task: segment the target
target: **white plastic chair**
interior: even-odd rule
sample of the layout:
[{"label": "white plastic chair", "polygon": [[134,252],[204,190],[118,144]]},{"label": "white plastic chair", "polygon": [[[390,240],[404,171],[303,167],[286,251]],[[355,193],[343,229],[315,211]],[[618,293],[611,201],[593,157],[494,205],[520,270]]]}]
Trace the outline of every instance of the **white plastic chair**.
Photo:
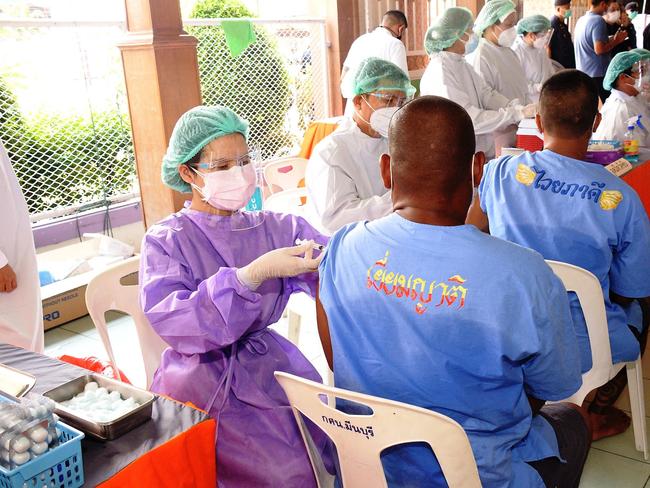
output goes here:
[{"label": "white plastic chair", "polygon": [[105,318],[105,313],[110,310],[120,311],[128,314],[133,318],[136,328],[147,379],[147,388],[151,385],[154,374],[160,363],[162,353],[168,346],[156,333],[145,316],[139,303],[138,284],[126,285],[121,283],[122,278],[138,272],[139,264],[139,256],[135,256],[108,268],[92,278],[87,286],[85,297],[88,310],[108,354],[111,363],[117,372],[117,365],[110,339]]},{"label": "white plastic chair", "polygon": [[[271,195],[264,201],[264,209],[274,212],[292,214],[307,218],[308,211],[307,206],[302,203],[307,196],[307,192],[306,188],[302,187],[283,191]],[[299,342],[299,337],[302,322],[307,318],[312,318],[315,325],[315,304],[313,299],[304,293],[298,293],[292,295],[287,306],[288,322],[289,326],[288,339],[298,346]]]},{"label": "white plastic chair", "polygon": [[[380,458],[381,452],[388,447],[404,443],[419,442],[427,443],[434,452],[450,488],[480,488],[481,484],[472,450],[466,434],[461,426],[452,419],[432,411],[402,403],[322,385],[287,373],[276,371],[275,376],[287,395],[308,452],[319,488],[332,487],[334,483],[334,476],[328,473],[308,431],[301,414],[308,418],[327,434],[335,445],[338,454],[343,486],[347,488],[371,487],[375,488],[388,487]],[[323,396],[332,396],[368,406],[374,412],[369,415],[349,415],[322,402]]]},{"label": "white plastic chair", "polygon": [[273,188],[278,188],[282,191],[298,188],[299,183],[305,178],[306,168],[308,160],[300,157],[290,156],[270,161],[264,165],[264,178],[272,194],[278,192]]},{"label": "white plastic chair", "polygon": [[307,215],[307,206],[305,203],[308,195],[306,187],[300,187],[281,191],[270,195],[269,195],[264,202],[264,210],[281,213],[288,213],[304,217]]},{"label": "white plastic chair", "polygon": [[592,358],[592,368],[582,375],[582,387],[570,397],[564,400],[581,406],[586,396],[592,391],[608,382],[625,366],[627,374],[632,418],[636,449],[644,454],[644,458],[648,461],[648,447],[646,435],[647,430],[645,413],[644,390],[641,356],[632,362],[613,364],[608,330],[607,319],[602,289],[598,279],[590,272],[582,268],[566,263],[548,260],[548,264],[562,281],[567,291],[573,292],[577,295],[584,315],[590,342]]}]

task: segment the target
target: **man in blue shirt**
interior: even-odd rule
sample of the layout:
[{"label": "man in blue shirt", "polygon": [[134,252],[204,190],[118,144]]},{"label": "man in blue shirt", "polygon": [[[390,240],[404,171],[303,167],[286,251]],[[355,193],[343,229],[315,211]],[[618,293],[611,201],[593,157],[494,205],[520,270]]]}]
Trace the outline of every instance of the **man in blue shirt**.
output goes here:
[{"label": "man in blue shirt", "polygon": [[[475,152],[475,139],[471,118],[457,103],[438,97],[424,96],[406,105],[393,116],[389,133],[390,156],[383,154],[380,165],[384,185],[392,190],[393,213],[383,219],[349,225],[333,235],[320,267],[319,333],[339,387],[416,405],[451,417],[462,425],[470,439],[483,487],[512,487],[577,486],[590,442],[590,432],[578,406],[562,404],[541,407],[545,400],[559,400],[572,394],[581,384],[579,353],[565,289],[539,254],[480,232],[475,226],[463,224],[472,198],[473,180],[479,182],[485,155]],[[389,486],[447,486],[431,450],[420,445],[391,446],[382,456]],[[362,413],[358,408],[341,407],[351,413]]]},{"label": "man in blue shirt", "polygon": [[[644,349],[647,326],[643,322],[640,304],[632,299],[645,299],[650,293],[650,223],[638,195],[626,183],[597,164],[584,162],[589,139],[600,123],[596,88],[589,77],[577,70],[567,70],[552,76],[543,86],[540,97],[537,125],[545,140],[545,148],[542,152],[525,153],[517,157],[505,157],[488,162],[468,221],[484,229],[488,228],[491,234],[538,251],[547,259],[565,262],[587,269],[599,279],[604,293],[613,363],[635,360]],[[590,407],[594,439],[620,433],[629,426],[629,417],[612,406],[626,384],[626,373],[624,368],[619,375],[600,389]],[[591,368],[591,355],[584,317],[577,298],[571,296],[572,314],[582,352],[582,370]]]},{"label": "man in blue shirt", "polygon": [[610,93],[601,86],[610,60],[610,53],[612,49],[627,39],[627,33],[622,30],[617,31],[611,38],[608,33],[607,24],[602,16],[607,12],[609,4],[614,0],[590,0],[590,10],[577,21],[575,29],[575,51],[577,68],[593,78],[596,85],[599,89],[599,94],[603,104]]}]

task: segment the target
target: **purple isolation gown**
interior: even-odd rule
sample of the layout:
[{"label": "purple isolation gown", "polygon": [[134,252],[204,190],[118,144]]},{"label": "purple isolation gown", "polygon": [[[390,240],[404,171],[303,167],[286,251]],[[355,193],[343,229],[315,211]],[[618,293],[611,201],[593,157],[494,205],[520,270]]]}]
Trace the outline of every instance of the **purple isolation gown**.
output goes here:
[{"label": "purple isolation gown", "polygon": [[[266,212],[263,224],[249,229],[233,231],[227,218],[185,208],[150,228],[143,241],[140,276],[141,302],[148,320],[156,331],[170,347],[164,353],[150,389],[184,402],[189,401],[208,412],[218,423],[216,447],[218,482],[219,487],[312,487],[316,485],[309,459],[286,396],[273,375],[275,370],[287,372],[320,382],[321,378],[312,365],[294,345],[267,327],[279,320],[292,293],[303,291],[314,297],[317,285],[317,272],[290,278],[267,280],[254,292],[240,283],[235,270],[271,250],[294,245],[296,239],[312,239],[324,245],[328,241],[300,217]],[[318,440],[319,447],[324,446],[324,438]]]}]

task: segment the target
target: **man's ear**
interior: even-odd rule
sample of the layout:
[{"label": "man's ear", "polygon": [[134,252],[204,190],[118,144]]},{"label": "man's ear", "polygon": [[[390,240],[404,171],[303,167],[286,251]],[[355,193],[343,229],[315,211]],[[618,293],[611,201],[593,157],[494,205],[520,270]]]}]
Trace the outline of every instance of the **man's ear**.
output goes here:
[{"label": "man's ear", "polygon": [[379,163],[380,167],[380,173],[384,186],[388,189],[392,189],[391,161],[391,156],[385,153],[381,155]]},{"label": "man's ear", "polygon": [[596,116],[595,118],[594,125],[592,131],[593,132],[595,133],[597,130],[602,121],[602,115],[599,111]]},{"label": "man's ear", "polygon": [[355,109],[360,110],[362,106],[362,95],[356,95],[352,100]]},{"label": "man's ear", "polygon": [[472,170],[473,184],[474,188],[478,188],[483,176],[484,168],[485,163],[486,165],[486,155],[482,152],[478,152],[474,155],[473,162]]},{"label": "man's ear", "polygon": [[538,130],[541,134],[544,134],[544,130],[540,114],[538,113],[536,113],[535,118],[535,123]]}]

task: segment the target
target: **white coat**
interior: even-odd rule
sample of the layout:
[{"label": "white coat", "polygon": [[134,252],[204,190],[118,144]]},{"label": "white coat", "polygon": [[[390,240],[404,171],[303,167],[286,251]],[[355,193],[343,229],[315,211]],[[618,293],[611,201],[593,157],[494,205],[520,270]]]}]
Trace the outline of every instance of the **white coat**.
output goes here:
[{"label": "white coat", "polygon": [[0,341],[37,352],[43,352],[44,344],[43,323],[39,281],[34,243],[27,205],[4,146],[0,142],[0,217],[0,269],[9,263],[16,275],[17,288],[8,293],[0,292]]},{"label": "white coat", "polygon": [[521,104],[525,105],[529,103],[528,90],[528,84],[522,67],[512,49],[495,45],[482,38],[476,50],[468,56],[468,61],[489,86],[510,100],[518,99]]},{"label": "white coat", "polygon": [[[646,103],[639,97],[634,97],[616,89],[612,89],[610,95],[601,109],[602,119],[601,123],[592,138],[596,140],[616,140],[623,141],[627,127],[628,120],[633,117],[639,115],[643,116],[642,121],[645,127],[650,130],[650,110]],[[641,141],[641,145],[650,143],[650,141]]]},{"label": "white coat", "polygon": [[376,57],[393,63],[399,67],[408,75],[407,55],[406,48],[403,42],[394,37],[386,28],[379,26],[371,32],[364,34],[355,40],[352,44],[343,65],[347,70],[341,83],[342,95],[348,99],[345,110],[345,115],[351,117],[354,111],[351,101],[352,78],[361,62],[370,57]]},{"label": "white coat", "polygon": [[512,49],[516,55],[523,69],[527,82],[529,100],[533,103],[538,102],[542,84],[556,72],[545,49],[538,49],[525,43],[519,35]]},{"label": "white coat", "polygon": [[467,111],[473,121],[476,138],[476,150],[485,152],[487,157],[492,158],[495,154],[495,133],[512,130],[512,125],[517,123],[524,117],[520,107],[513,104],[505,97],[490,87],[473,69],[465,60],[462,55],[443,51],[438,53],[433,53],[420,83],[420,90],[422,95],[434,95],[446,98],[459,104]]},{"label": "white coat", "polygon": [[390,213],[392,209],[390,193],[384,186],[380,174],[379,160],[382,154],[388,152],[388,143],[386,138],[373,138],[363,133],[352,119],[344,118],[336,131],[321,141],[314,149],[307,166],[306,175],[306,183],[310,212],[314,219],[313,224],[322,231],[332,234],[345,225],[357,221],[377,219]]}]

